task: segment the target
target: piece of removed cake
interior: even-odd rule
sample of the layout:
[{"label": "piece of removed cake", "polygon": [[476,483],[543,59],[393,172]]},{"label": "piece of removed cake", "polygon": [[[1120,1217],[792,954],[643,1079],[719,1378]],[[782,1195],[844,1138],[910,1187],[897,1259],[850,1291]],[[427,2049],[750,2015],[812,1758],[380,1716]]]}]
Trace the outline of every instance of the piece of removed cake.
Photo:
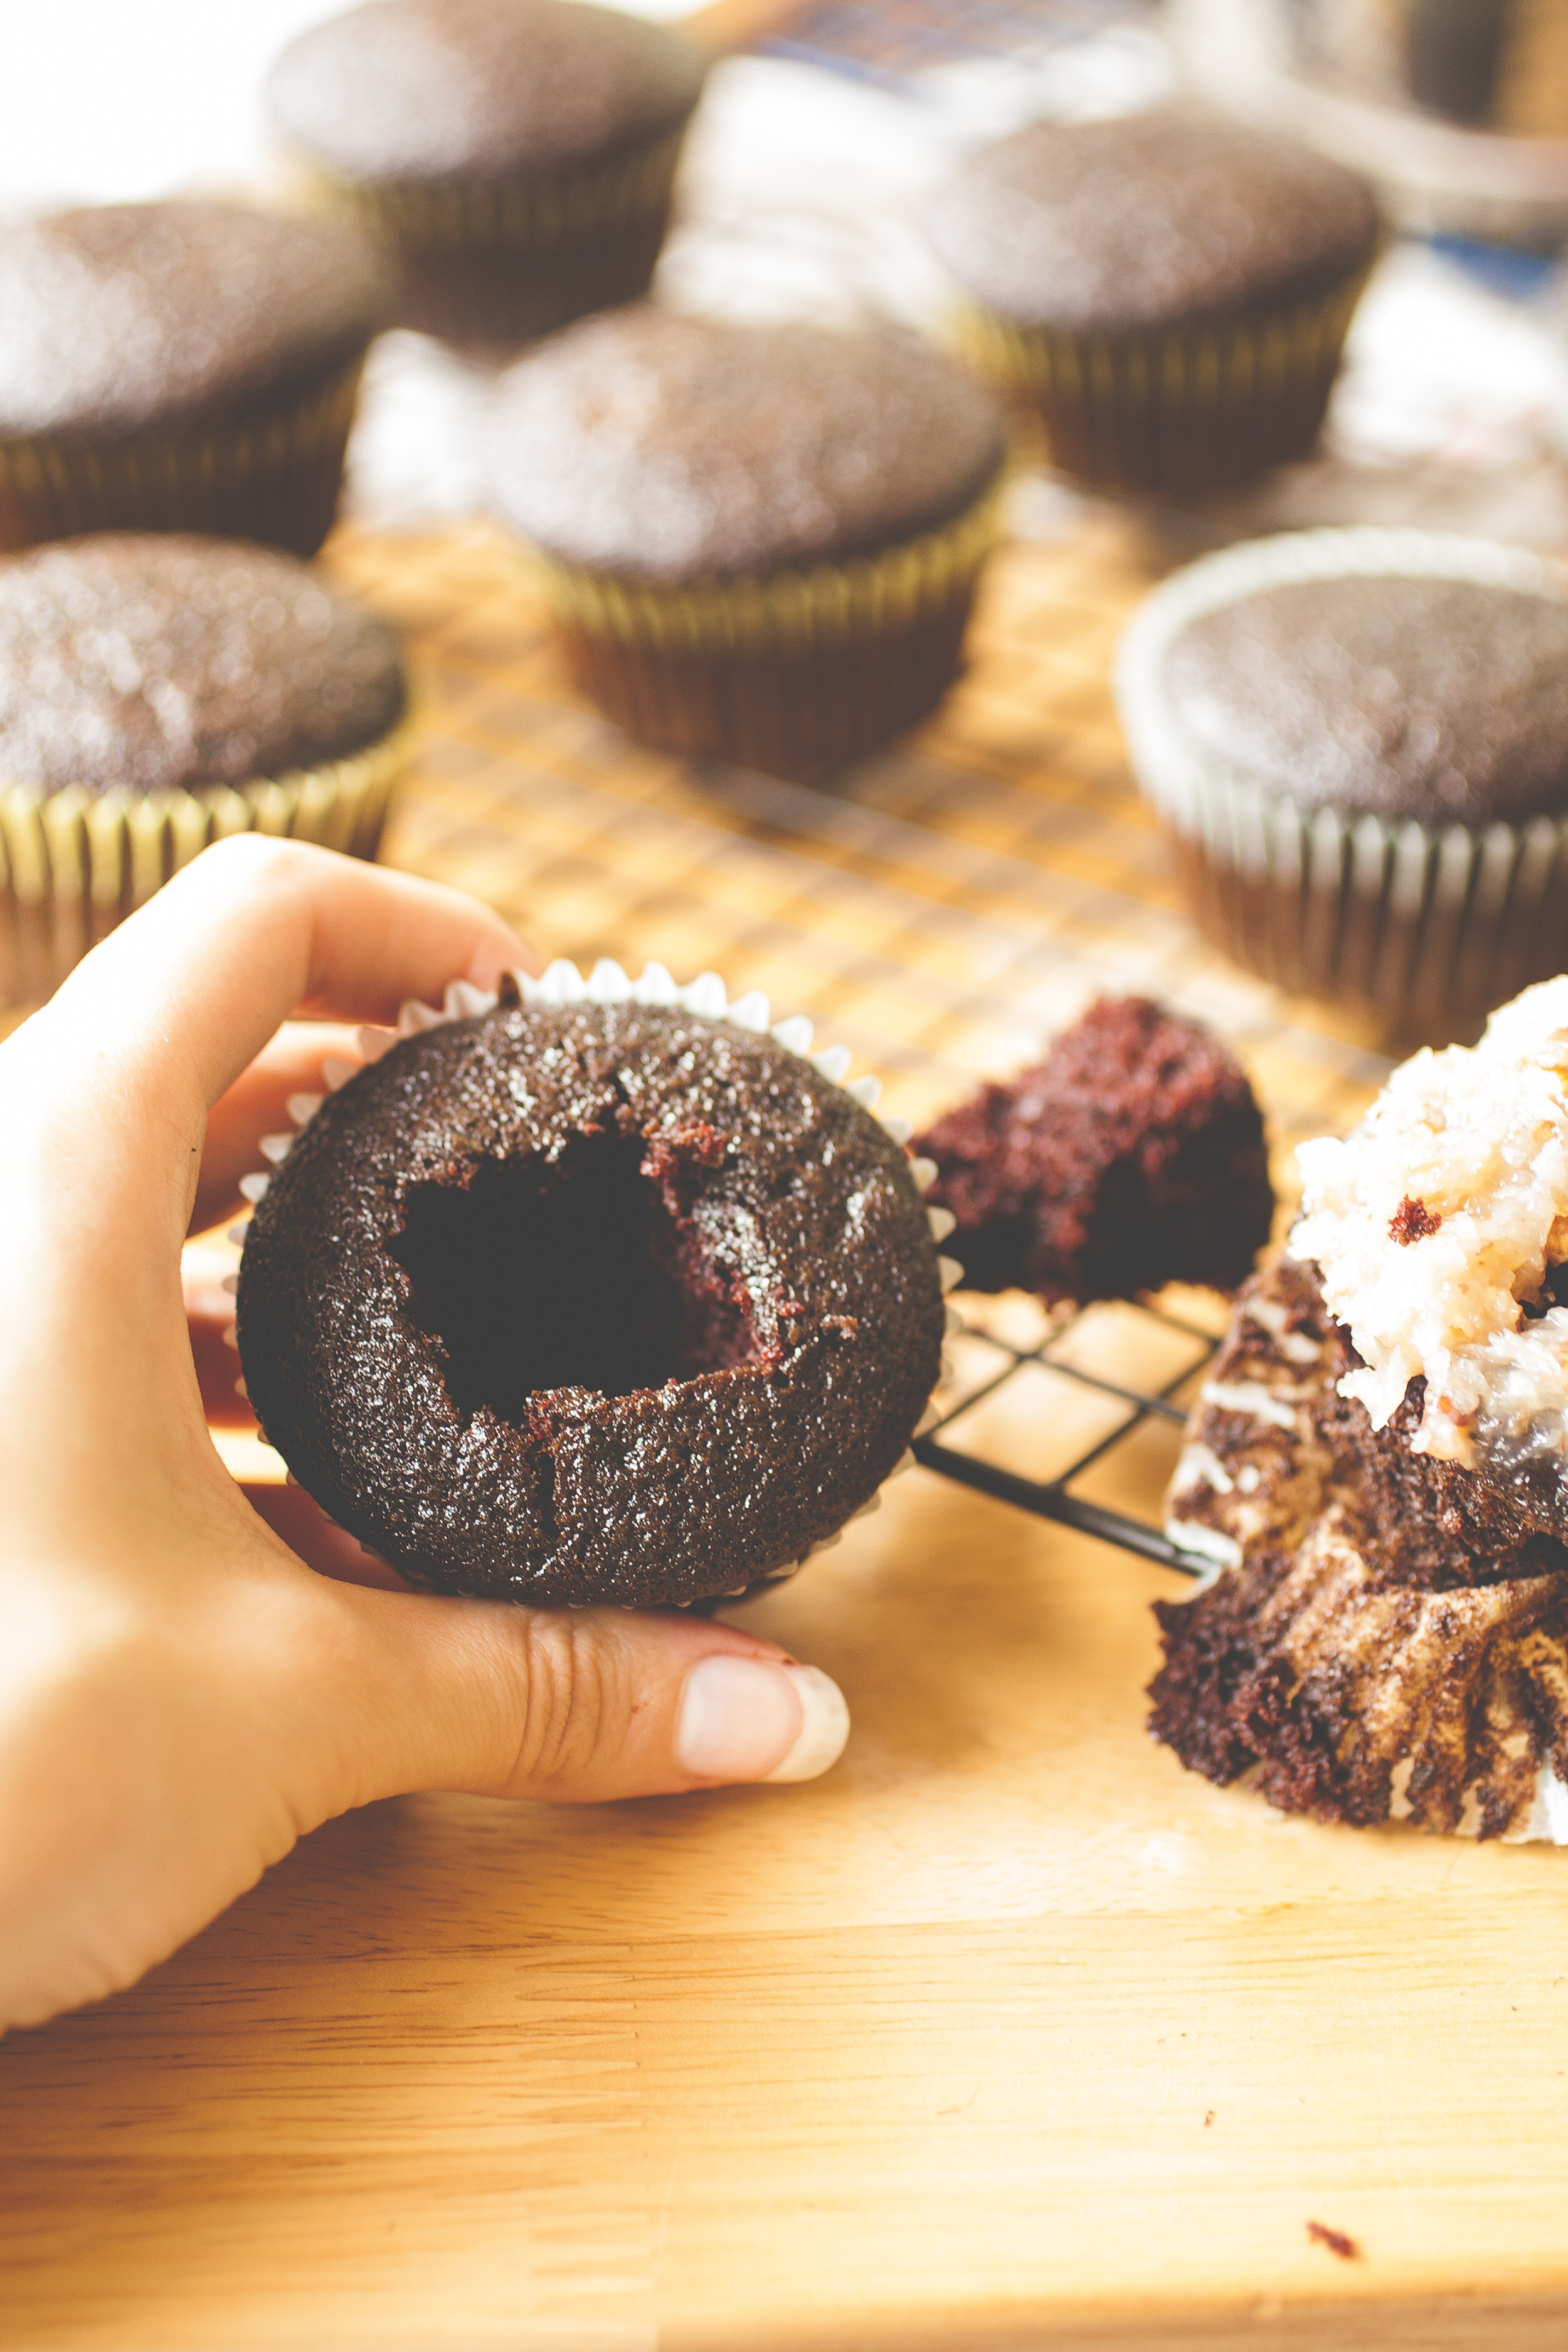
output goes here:
[{"label": "piece of removed cake", "polygon": [[1273,1206],[1262,1120],[1243,1066],[1213,1033],[1145,998],[1101,999],[1055,1040],[1044,1059],[1006,1083],[992,1083],[938,1119],[913,1147],[939,1168],[929,1199],[952,1213],[968,1288],[992,1292],[1017,1286],[1052,1302],[1136,1297],[1175,1280],[1231,1291],[1248,1276],[1269,1233]]}]

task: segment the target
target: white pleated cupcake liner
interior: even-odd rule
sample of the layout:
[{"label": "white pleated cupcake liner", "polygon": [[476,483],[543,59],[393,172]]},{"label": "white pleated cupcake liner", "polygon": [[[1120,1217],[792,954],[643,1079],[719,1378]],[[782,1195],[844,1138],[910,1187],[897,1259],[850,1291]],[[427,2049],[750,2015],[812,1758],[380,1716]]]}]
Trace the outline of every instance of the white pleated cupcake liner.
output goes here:
[{"label": "white pleated cupcake liner", "polygon": [[1115,666],[1116,701],[1138,784],[1191,864],[1183,877],[1201,927],[1237,961],[1284,986],[1434,1015],[1451,1004],[1457,1015],[1484,1009],[1535,977],[1531,957],[1549,951],[1548,908],[1568,924],[1568,815],[1478,826],[1389,820],[1304,804],[1205,751],[1187,734],[1165,688],[1166,664],[1175,641],[1191,622],[1270,587],[1356,576],[1445,577],[1562,599],[1568,592],[1568,572],[1524,550],[1446,533],[1360,526],[1289,534],[1226,550],[1187,567],[1148,595],[1123,635]]},{"label": "white pleated cupcake liner", "polygon": [[[682,988],[662,963],[649,961],[635,982],[617,962],[603,958],[585,979],[573,961],[555,960],[539,980],[521,972],[512,974],[524,1006],[628,1003],[673,1009],[763,1035],[809,1062],[826,1078],[874,1116],[883,1082],[872,1074],[849,1079],[850,1050],[840,1044],[813,1052],[814,1024],[798,1013],[773,1024],[767,994],[754,990],[731,1000],[721,975],[707,971]],[[287,1099],[291,1129],[258,1139],[268,1168],[241,1178],[238,1191],[253,1207],[266,1195],[272,1169],[281,1163],[327,1097],[406,1038],[496,1009],[500,994],[458,979],[448,984],[439,1009],[414,999],[403,1004],[395,1028],[363,1027],[357,1033],[361,1059],[324,1055],[321,1093],[299,1092]],[[816,1543],[801,1560],[713,1598],[729,1600],[790,1579],[805,1561],[842,1541],[842,1527]],[[940,1244],[953,1232],[956,1221],[950,1210],[935,1204],[925,1211],[933,1239]],[[935,1161],[912,1157],[910,1171],[920,1192],[928,1191],[938,1172]],[[963,1273],[959,1262],[939,1254],[938,1264],[943,1296],[957,1286]],[[912,1129],[908,1119],[886,1116],[879,1121],[896,1145],[906,1146]],[[941,1416],[932,1402],[918,1422],[911,1436],[923,1436]],[[869,1515],[881,1507],[879,1488],[844,1524]],[[916,1465],[913,1452],[907,1449],[889,1475],[889,1479]],[[229,1228],[228,1239],[242,1249],[247,1228],[242,1223]],[[962,1328],[956,1312],[944,1308],[946,1334]],[[239,1281],[237,1274],[227,1276],[224,1287],[233,1296]],[[231,1324],[223,1337],[237,1348],[237,1327]],[[950,1379],[952,1368],[944,1355],[940,1378]],[[243,1377],[236,1381],[237,1394],[246,1395]]]}]

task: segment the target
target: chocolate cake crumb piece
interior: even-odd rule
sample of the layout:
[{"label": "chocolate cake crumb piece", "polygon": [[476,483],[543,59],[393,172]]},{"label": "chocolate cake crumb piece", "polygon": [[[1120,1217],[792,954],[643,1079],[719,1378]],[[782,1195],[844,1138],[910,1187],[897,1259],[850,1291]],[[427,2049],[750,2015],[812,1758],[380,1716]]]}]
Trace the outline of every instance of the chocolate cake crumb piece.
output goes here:
[{"label": "chocolate cake crumb piece", "polygon": [[1017,1285],[1047,1301],[1134,1297],[1175,1279],[1230,1290],[1246,1278],[1269,1230],[1273,1206],[1261,1118],[1243,1069],[1213,1033],[1143,998],[1101,999],[1055,1041],[1045,1059],[1007,1084],[991,1084],[939,1119],[913,1148],[937,1163],[940,1173],[928,1197],[958,1220],[952,1248],[964,1264],[968,1287],[994,1291]]},{"label": "chocolate cake crumb piece", "polygon": [[1311,2240],[1322,2245],[1342,2260],[1352,2260],[1357,2258],[1359,2252],[1357,2242],[1347,2234],[1314,2220],[1309,2220],[1306,2223],[1307,2233]]},{"label": "chocolate cake crumb piece", "polygon": [[1401,1202],[1388,1226],[1390,1238],[1402,1246],[1406,1246],[1436,1232],[1442,1224],[1442,1216],[1430,1211],[1423,1201],[1406,1195]]}]

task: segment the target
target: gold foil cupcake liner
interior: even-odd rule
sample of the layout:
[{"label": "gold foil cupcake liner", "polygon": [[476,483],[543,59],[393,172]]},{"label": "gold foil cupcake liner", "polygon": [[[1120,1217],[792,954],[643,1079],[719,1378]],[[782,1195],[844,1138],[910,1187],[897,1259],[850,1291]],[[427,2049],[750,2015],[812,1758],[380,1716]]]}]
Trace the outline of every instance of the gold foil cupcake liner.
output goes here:
[{"label": "gold foil cupcake liner", "polygon": [[300,200],[311,209],[332,212],[374,236],[390,239],[416,253],[433,255],[479,251],[512,257],[547,254],[606,236],[667,211],[686,129],[684,121],[674,130],[541,176],[497,181],[452,178],[428,182],[349,182],[300,158],[293,169]]},{"label": "gold foil cupcake liner", "polygon": [[1019,325],[968,301],[955,314],[950,329],[952,342],[969,366],[1014,404],[1030,409],[1044,427],[1051,464],[1087,481],[1126,488],[1189,492],[1237,480],[1307,451],[1321,427],[1352,316],[1372,267],[1370,261],[1316,293],[1230,316],[1142,334],[1088,335]]},{"label": "gold foil cupcake liner", "polygon": [[574,566],[532,549],[529,552],[554,613],[578,629],[659,653],[704,656],[805,653],[908,627],[950,603],[955,592],[968,593],[998,532],[1000,486],[996,482],[954,520],[865,558],[670,586]]},{"label": "gold foil cupcake liner", "polygon": [[634,736],[692,754],[711,754],[788,772],[819,770],[872,747],[929,712],[955,677],[979,572],[1000,531],[1001,475],[954,520],[863,558],[670,585],[598,572],[530,549],[528,559],[577,680],[602,708]]},{"label": "gold foil cupcake liner", "polygon": [[384,738],[339,761],[238,786],[134,794],[121,789],[96,794],[74,786],[48,793],[0,782],[0,959],[9,935],[14,971],[0,970],[0,1001],[36,1002],[46,996],[88,950],[212,842],[249,831],[313,842],[359,857],[374,858],[393,791],[410,763],[418,727],[417,714],[408,713]]},{"label": "gold foil cupcake liner", "polygon": [[0,549],[105,530],[184,530],[281,545],[306,556],[316,553],[334,517],[363,361],[363,352],[350,362],[289,396],[229,419],[110,439],[41,436],[0,439]]},{"label": "gold foil cupcake liner", "polygon": [[1399,822],[1300,804],[1203,752],[1186,735],[1164,692],[1164,667],[1173,641],[1192,619],[1276,584],[1362,574],[1458,578],[1533,593],[1566,593],[1563,574],[1526,551],[1453,535],[1365,527],[1290,534],[1226,551],[1186,568],[1147,598],[1121,641],[1115,680],[1121,720],[1137,781],[1171,837],[1184,893],[1199,929],[1234,961],[1289,992],[1359,1004],[1405,1028],[1445,1038],[1568,961],[1568,814],[1479,826]]},{"label": "gold foil cupcake liner", "polygon": [[[803,1013],[773,1023],[770,1000],[758,989],[731,999],[720,974],[706,971],[683,988],[663,964],[650,961],[636,982],[614,960],[600,959],[586,978],[570,960],[557,959],[538,980],[521,971],[511,975],[524,1004],[635,1003],[678,1008],[709,1021],[722,1021],[772,1040],[803,1058],[874,1116],[883,1085],[873,1074],[850,1079],[851,1051],[841,1045],[814,1051],[814,1023]],[[269,1167],[240,1179],[239,1191],[253,1208],[266,1194],[272,1169],[281,1163],[327,1097],[404,1040],[439,1026],[489,1012],[500,1002],[497,993],[458,979],[448,984],[439,1009],[414,999],[404,1004],[394,1028],[365,1027],[358,1033],[359,1058],[324,1056],[321,1093],[298,1093],[287,1101],[291,1129],[260,1138],[260,1150]],[[810,1559],[836,1547],[842,1540],[842,1527],[819,1541],[801,1559],[716,1596],[675,1606],[699,1609],[786,1581]],[[956,1228],[953,1214],[940,1204],[925,1211],[932,1238],[940,1245]],[[958,1286],[963,1273],[959,1262],[939,1254],[938,1269],[944,1297]],[[939,1172],[932,1160],[910,1158],[910,1177],[923,1194]],[[906,1118],[885,1115],[879,1121],[896,1145],[906,1146],[913,1129]],[[923,1435],[941,1417],[933,1402],[923,1412],[910,1437]],[[843,1524],[868,1516],[881,1507],[879,1487]],[[907,1449],[882,1484],[915,1466],[913,1451]],[[243,1223],[229,1229],[229,1242],[242,1250],[247,1227]],[[948,1336],[963,1327],[954,1309],[943,1309]],[[237,1290],[237,1274],[223,1283],[231,1296]],[[238,1347],[234,1325],[224,1335],[230,1346]],[[944,1356],[940,1378],[952,1378],[952,1368]],[[236,1392],[247,1393],[241,1378]]]}]

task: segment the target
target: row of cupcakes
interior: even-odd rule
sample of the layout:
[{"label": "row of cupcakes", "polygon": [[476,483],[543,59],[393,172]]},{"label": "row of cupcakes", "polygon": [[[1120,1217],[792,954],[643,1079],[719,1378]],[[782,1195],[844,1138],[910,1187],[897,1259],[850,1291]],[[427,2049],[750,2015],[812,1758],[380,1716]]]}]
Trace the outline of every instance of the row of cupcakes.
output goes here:
[{"label": "row of cupcakes", "polygon": [[[1005,433],[995,403],[938,352],[893,329],[745,328],[635,305],[567,327],[500,379],[490,436],[496,502],[533,550],[569,661],[584,688],[637,736],[792,773],[822,772],[886,739],[932,708],[955,673],[976,575],[994,532]],[[1086,127],[1038,126],[973,158],[931,207],[931,230],[978,298],[968,331],[995,376],[1035,388],[1059,442],[1096,440],[1082,462],[1126,476],[1203,472],[1233,446],[1278,455],[1317,425],[1349,302],[1375,246],[1376,218],[1359,182],[1286,145],[1168,112]],[[202,490],[201,527],[315,546],[328,522],[363,341],[396,304],[382,247],[339,226],[202,205],[100,208],[32,226],[0,241],[0,414],[29,430],[1,446],[8,535],[28,537],[18,448],[71,529],[114,520],[118,484],[176,523],[184,486]],[[1532,804],[1406,801],[1338,771],[1312,724],[1251,782],[1213,748],[1194,764],[1188,713],[1167,706],[1160,659],[1128,656],[1123,697],[1134,759],[1174,835],[1200,920],[1222,946],[1289,986],[1362,997],[1394,1013],[1434,994],[1439,1019],[1504,992],[1492,946],[1515,986],[1556,953],[1555,772],[1535,776]],[[132,712],[172,711],[159,780],[138,783],[143,747],[126,740],[114,791],[43,761],[23,727],[0,737],[7,879],[33,912],[70,900],[55,961],[226,824],[253,821],[373,848],[402,720],[328,747],[289,741],[242,777],[180,715],[184,687],[140,655]],[[306,39],[363,66],[363,137],[387,131],[387,91],[416,54],[460,60],[498,0],[378,0]],[[506,23],[569,26],[572,38],[541,51],[573,88],[571,47],[605,11],[500,0]],[[437,106],[450,181],[458,115],[484,153],[500,154],[489,78],[470,79],[471,107]],[[24,677],[41,605],[30,573],[11,595],[12,679]],[[101,632],[138,559],[125,547],[92,577]],[[1394,574],[1443,567],[1421,544],[1391,558],[1363,545],[1348,569]],[[1318,633],[1332,660],[1353,598],[1324,589]],[[391,85],[362,50],[401,26]],[[1239,558],[1238,592],[1298,559]],[[207,570],[237,583],[245,567],[218,551]],[[59,684],[73,659],[51,640],[45,663]],[[375,782],[345,798],[343,774]]]},{"label": "row of cupcakes", "polygon": [[[1276,537],[1202,560],[1157,588],[1134,617],[1118,657],[1117,697],[1136,774],[1168,837],[1194,919],[1226,954],[1292,992],[1358,1004],[1400,1030],[1448,1038],[1568,958],[1568,576],[1528,551],[1436,533],[1346,529]],[[635,433],[595,437],[574,394],[600,379],[571,341],[542,356],[521,394],[552,465],[511,485],[521,521],[555,551],[547,564],[566,652],[591,693],[637,733],[749,757],[768,769],[848,754],[934,704],[956,663],[973,580],[990,530],[997,449],[936,354],[870,336],[856,351],[866,436],[799,441],[761,414],[770,386],[799,425],[788,364],[822,355],[810,340],[675,319],[647,307],[595,321],[592,333],[623,347],[611,378],[647,420],[674,410],[653,456],[686,433],[704,462],[669,478]],[[406,683],[393,633],[279,551],[169,534],[105,534],[34,551],[0,567],[0,862],[4,997],[41,996],[94,940],[212,838],[254,825],[372,856],[412,737]],[[615,569],[622,533],[636,531],[662,564],[632,599]],[[839,551],[897,514],[905,533],[874,556]],[[682,369],[730,387],[729,407],[701,399]],[[726,576],[725,561],[765,551],[772,563]],[[919,431],[955,401],[934,442]]]},{"label": "row of cupcakes", "polygon": [[[668,30],[577,0],[373,0],[302,35],[279,58],[268,86],[271,118],[291,160],[300,211],[286,218],[228,204],[184,202],[80,208],[0,232],[0,547],[106,528],[202,530],[314,551],[331,523],[363,353],[376,332],[401,321],[495,355],[646,291],[666,231],[679,145],[703,87],[704,61]],[[1235,479],[1307,449],[1319,428],[1351,313],[1381,235],[1372,194],[1354,175],[1301,148],[1212,116],[1163,110],[1109,123],[1038,124],[970,156],[926,202],[922,226],[953,279],[949,340],[963,361],[1044,430],[1053,460],[1090,481],[1184,493]]]}]

